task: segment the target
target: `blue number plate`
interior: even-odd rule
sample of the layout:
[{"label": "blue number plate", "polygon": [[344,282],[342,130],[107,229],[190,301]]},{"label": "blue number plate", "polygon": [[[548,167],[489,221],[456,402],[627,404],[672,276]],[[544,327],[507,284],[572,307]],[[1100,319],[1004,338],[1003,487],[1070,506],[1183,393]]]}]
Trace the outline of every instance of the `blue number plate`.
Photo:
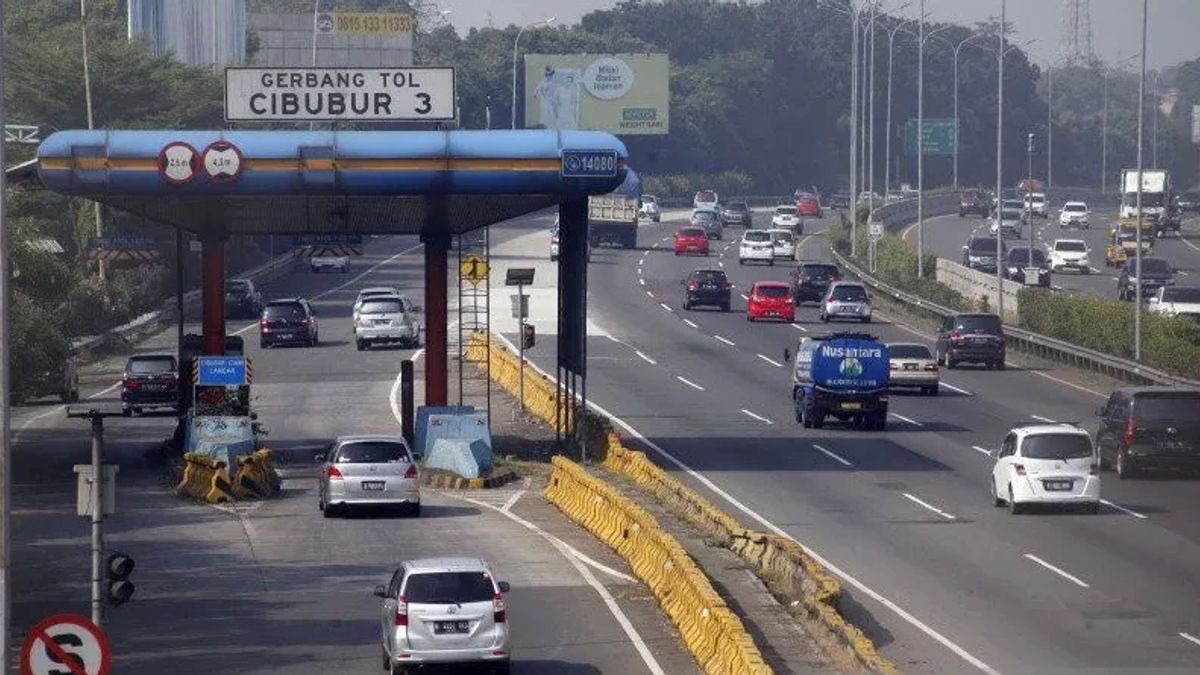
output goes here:
[{"label": "blue number plate", "polygon": [[561,175],[566,178],[594,178],[613,177],[617,176],[618,160],[617,152],[613,150],[563,150],[562,155]]}]

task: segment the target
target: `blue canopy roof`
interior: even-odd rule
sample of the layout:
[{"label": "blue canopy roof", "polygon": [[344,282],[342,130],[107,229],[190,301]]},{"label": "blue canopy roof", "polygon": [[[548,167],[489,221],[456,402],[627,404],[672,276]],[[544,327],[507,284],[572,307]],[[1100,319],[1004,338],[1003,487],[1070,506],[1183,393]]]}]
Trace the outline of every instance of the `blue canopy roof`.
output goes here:
[{"label": "blue canopy roof", "polygon": [[[47,187],[62,193],[90,198],[149,218],[199,232],[219,227],[237,233],[365,232],[370,233],[413,233],[430,230],[465,231],[550,206],[568,198],[611,192],[626,178],[627,148],[609,133],[587,131],[134,131],[59,131],[45,140],[38,149],[38,175]],[[616,174],[572,179],[561,174],[563,151],[592,151],[616,155]]]}]

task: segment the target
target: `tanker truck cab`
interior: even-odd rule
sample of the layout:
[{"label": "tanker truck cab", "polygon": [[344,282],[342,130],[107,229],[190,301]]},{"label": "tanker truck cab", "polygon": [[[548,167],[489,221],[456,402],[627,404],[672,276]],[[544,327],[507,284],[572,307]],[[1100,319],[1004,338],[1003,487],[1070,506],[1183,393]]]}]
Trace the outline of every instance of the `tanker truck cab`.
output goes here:
[{"label": "tanker truck cab", "polygon": [[802,337],[794,351],[785,349],[784,360],[792,362],[792,392],[795,420],[805,428],[822,428],[828,416],[866,429],[885,430],[888,411],[888,390],[890,367],[889,347],[875,336],[862,333],[840,332],[826,335]]}]

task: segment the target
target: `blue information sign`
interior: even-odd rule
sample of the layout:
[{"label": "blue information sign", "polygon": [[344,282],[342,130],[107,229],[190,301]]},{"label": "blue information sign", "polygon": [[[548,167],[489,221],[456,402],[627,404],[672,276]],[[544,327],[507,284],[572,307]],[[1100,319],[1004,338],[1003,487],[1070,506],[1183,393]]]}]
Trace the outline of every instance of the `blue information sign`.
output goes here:
[{"label": "blue information sign", "polygon": [[294,235],[292,244],[296,247],[352,246],[361,246],[363,242],[363,235],[348,233],[324,233],[320,234],[306,234]]},{"label": "blue information sign", "polygon": [[616,177],[618,167],[618,156],[616,150],[563,150],[562,154],[561,175],[565,178],[593,178]]},{"label": "blue information sign", "polygon": [[196,384],[202,386],[241,386],[247,384],[247,366],[245,357],[235,356],[199,356]]}]

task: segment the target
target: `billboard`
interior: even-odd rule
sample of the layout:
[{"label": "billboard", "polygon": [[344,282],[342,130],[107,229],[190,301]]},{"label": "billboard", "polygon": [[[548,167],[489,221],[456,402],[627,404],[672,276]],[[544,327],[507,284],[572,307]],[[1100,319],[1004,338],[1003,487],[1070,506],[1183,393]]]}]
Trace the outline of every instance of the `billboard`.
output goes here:
[{"label": "billboard", "polygon": [[525,82],[524,103],[526,128],[602,130],[621,135],[667,134],[669,130],[669,62],[666,54],[623,54],[609,55],[587,54],[526,54],[525,59]]}]

